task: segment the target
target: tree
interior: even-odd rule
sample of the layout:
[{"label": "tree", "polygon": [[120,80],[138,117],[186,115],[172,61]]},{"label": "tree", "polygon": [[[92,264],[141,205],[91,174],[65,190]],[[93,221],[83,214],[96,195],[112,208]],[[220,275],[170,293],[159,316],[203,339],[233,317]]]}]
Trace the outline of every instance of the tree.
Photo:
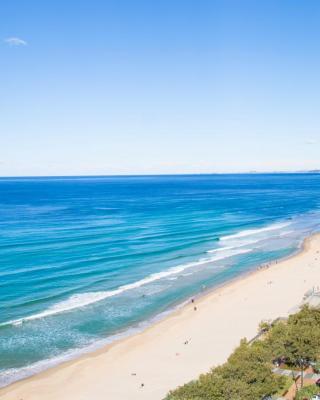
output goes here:
[{"label": "tree", "polygon": [[312,386],[307,386],[300,390],[297,394],[295,398],[295,400],[300,400],[309,399],[314,395],[319,393],[319,388],[315,385],[310,385]]},{"label": "tree", "polygon": [[226,363],[213,369],[208,373],[200,376],[198,380],[189,383],[169,393],[165,400],[256,400],[283,391],[288,382],[286,378],[274,374],[272,362],[276,360],[284,361],[289,364],[299,366],[301,370],[302,385],[303,387],[303,370],[309,362],[319,359],[320,351],[320,310],[303,307],[300,312],[289,317],[287,322],[279,321],[273,324],[262,340],[257,340],[250,345],[246,340],[242,340],[238,348],[231,354]]},{"label": "tree", "polygon": [[260,322],[259,326],[258,330],[259,328],[259,334],[260,332],[264,333],[268,332],[271,328],[271,326],[272,326],[270,322],[266,321],[264,321],[264,320]]},{"label": "tree", "polygon": [[290,362],[300,367],[301,373],[301,387],[303,387],[304,375],[304,369],[309,365],[310,361],[316,361],[319,355],[320,343],[320,311],[316,309],[312,309],[306,306],[300,311],[300,312],[289,317],[287,326],[288,326],[286,339],[284,343],[286,355]]},{"label": "tree", "polygon": [[272,373],[271,365],[269,361],[266,347],[259,341],[251,345],[248,344],[246,340],[242,340],[240,345],[229,358],[227,362],[221,366],[214,368],[207,374],[201,375],[197,381],[193,381],[169,393],[167,400],[248,400],[255,400],[277,392],[285,383],[285,379]]}]

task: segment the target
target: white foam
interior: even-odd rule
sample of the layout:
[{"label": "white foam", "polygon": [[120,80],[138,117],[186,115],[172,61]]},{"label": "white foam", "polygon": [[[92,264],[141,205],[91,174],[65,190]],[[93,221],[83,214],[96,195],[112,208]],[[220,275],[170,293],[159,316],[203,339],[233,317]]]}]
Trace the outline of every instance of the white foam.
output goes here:
[{"label": "white foam", "polygon": [[221,247],[206,251],[208,252],[206,253],[218,253],[222,251],[226,251],[236,249],[260,242],[266,239],[264,238],[257,238],[259,239],[246,240],[242,240],[232,241],[231,244],[233,245],[229,246]]},{"label": "white foam", "polygon": [[36,362],[21,368],[10,368],[0,372],[0,388],[7,386],[19,380],[27,378],[48,369],[67,361],[74,359],[81,355],[86,354],[111,343],[115,341],[129,336],[140,331],[144,328],[144,324],[140,324],[135,327],[130,328],[123,332],[110,336],[105,339],[101,339],[89,344],[85,347],[81,347],[69,350],[57,356]]},{"label": "white foam", "polygon": [[288,235],[292,233],[294,233],[294,231],[284,231],[280,233],[280,236],[283,236]]},{"label": "white foam", "polygon": [[[229,240],[228,239],[228,244],[231,244],[231,246],[220,247],[215,249],[209,250],[208,249],[207,253],[215,253],[223,251],[235,249],[262,242],[266,241],[267,239],[271,239],[275,237],[275,235],[269,235],[266,237],[260,237],[253,239],[248,239],[245,237],[234,237],[233,239]],[[284,231],[277,233],[276,237],[277,236],[285,236],[290,234],[294,232],[295,231]]]},{"label": "white foam", "polygon": [[219,241],[225,241],[227,240],[240,238],[254,235],[269,231],[277,230],[281,229],[290,225],[290,221],[286,223],[279,223],[270,225],[263,228],[246,230],[238,232],[238,233],[221,237]]},{"label": "white foam", "polygon": [[170,269],[157,273],[152,274],[138,281],[129,284],[123,285],[116,289],[108,291],[90,292],[73,295],[67,299],[56,304],[40,313],[1,323],[0,326],[14,325],[19,326],[24,322],[39,319],[84,307],[114,296],[118,295],[129,290],[135,289],[147,284],[178,274],[189,268],[195,267],[234,256],[244,254],[253,250],[251,249],[231,250],[225,254],[219,254],[209,258],[203,258],[198,261],[170,268]]},{"label": "white foam", "polygon": [[83,354],[87,354],[114,342],[140,332],[152,324],[161,320],[176,310],[180,309],[190,301],[187,300],[145,321],[143,321],[134,326],[130,327],[130,328],[102,339],[96,340],[84,347],[81,347],[69,350],[57,356],[47,359],[39,361],[21,368],[10,368],[0,372],[0,388],[7,386],[17,381],[34,375],[40,372],[60,364],[65,361],[72,360]]},{"label": "white foam", "polygon": [[237,247],[235,246],[229,246],[227,247],[222,247],[206,251],[208,252],[206,253],[217,253],[223,251],[231,250]]}]

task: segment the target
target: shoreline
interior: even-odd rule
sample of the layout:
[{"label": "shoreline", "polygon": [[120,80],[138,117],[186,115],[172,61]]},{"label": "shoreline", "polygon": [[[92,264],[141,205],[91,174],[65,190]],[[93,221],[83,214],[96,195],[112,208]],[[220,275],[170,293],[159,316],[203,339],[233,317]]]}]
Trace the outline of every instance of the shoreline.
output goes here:
[{"label": "shoreline", "polygon": [[[166,310],[159,313],[146,320],[141,321],[134,325],[130,326],[111,335],[101,339],[83,348],[75,349],[71,350],[68,357],[68,352],[59,356],[49,359],[42,360],[33,364],[34,366],[34,371],[28,372],[23,376],[4,385],[0,385],[0,394],[3,389],[9,388],[13,385],[22,382],[49,371],[74,362],[84,357],[86,357],[106,351],[112,346],[117,344],[131,337],[142,333],[180,311],[190,303],[192,299],[199,300],[226,286],[231,285],[236,282],[261,271],[261,269],[268,268],[278,263],[294,257],[305,250],[306,243],[311,239],[314,233],[302,239],[298,247],[291,253],[278,259],[275,259],[255,267],[223,282],[217,284],[213,286],[209,286],[182,301],[178,301]],[[36,368],[43,363],[47,364],[43,367]]]},{"label": "shoreline", "polygon": [[[194,304],[190,299],[175,307],[159,320],[152,323],[138,332],[116,340],[100,348],[59,364],[36,374],[8,385],[0,390],[0,395],[4,400],[23,399],[105,399],[127,399],[130,392],[130,399],[162,399],[168,391],[207,371],[213,366],[224,361],[245,334],[253,337],[257,330],[259,321],[266,318],[263,314],[256,324],[257,309],[254,313],[256,318],[241,320],[244,326],[232,336],[232,341],[215,357],[209,357],[198,338],[203,338],[206,344],[210,344],[208,334],[204,337],[204,331],[210,331],[214,335],[221,327],[210,320],[212,315],[220,321],[225,323],[234,310],[224,303],[217,306],[221,299],[230,301],[235,308],[235,318],[238,312],[243,314],[244,308],[250,305],[249,310],[255,306],[259,309],[259,296],[252,296],[242,289],[249,285],[253,292],[258,280],[264,282],[272,290],[274,281],[264,279],[284,275],[283,280],[289,279],[292,272],[300,272],[299,261],[304,258],[310,265],[313,261],[318,267],[312,287],[320,284],[320,261],[316,256],[320,250],[320,234],[316,233],[306,238],[296,251],[280,260],[271,261],[268,267],[254,269],[220,285],[206,290],[194,296]],[[295,303],[284,302],[287,307],[270,308],[264,312],[275,317],[287,316],[291,309],[302,301],[303,294],[310,288],[310,280],[314,277],[305,271],[304,281],[291,295]],[[180,365],[183,353],[197,347],[196,352]],[[272,295],[279,295],[279,301],[285,294],[281,292],[286,289],[286,282],[281,281],[282,289]],[[170,368],[177,361],[179,371],[173,372],[171,377],[167,376]],[[240,294],[243,305],[231,299]],[[228,335],[228,322],[221,333]],[[150,361],[149,349],[154,353],[155,359]],[[162,353],[169,349],[170,353],[166,357],[162,357]],[[190,328],[192,335],[189,341],[189,331],[185,328]],[[155,382],[149,390],[148,386],[151,381]],[[139,373],[130,371],[139,369]],[[268,297],[261,300],[268,302]],[[229,329],[234,330],[232,324]],[[61,387],[61,383],[68,387]],[[150,370],[151,365],[155,371]],[[193,307],[197,307],[196,313]],[[141,388],[141,383],[145,385]]]}]

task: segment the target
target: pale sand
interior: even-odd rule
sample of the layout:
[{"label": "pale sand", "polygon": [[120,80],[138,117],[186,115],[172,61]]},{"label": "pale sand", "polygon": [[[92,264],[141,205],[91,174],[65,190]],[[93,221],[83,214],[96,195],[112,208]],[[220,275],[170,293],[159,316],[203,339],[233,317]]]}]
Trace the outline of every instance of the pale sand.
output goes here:
[{"label": "pale sand", "polygon": [[[320,284],[320,235],[316,235],[306,241],[303,251],[289,259],[230,283],[196,300],[197,311],[193,310],[194,305],[190,304],[141,333],[74,361],[69,362],[0,390],[0,397],[4,400],[52,400],[127,400],[144,399],[153,400],[162,399],[168,391],[190,380],[207,371],[213,366],[224,362],[243,337],[252,338],[257,332],[257,326],[262,319],[274,319],[280,316],[287,316],[291,309],[300,303],[306,291]],[[188,345],[183,343],[189,339]],[[144,382],[144,388],[139,386]]]}]

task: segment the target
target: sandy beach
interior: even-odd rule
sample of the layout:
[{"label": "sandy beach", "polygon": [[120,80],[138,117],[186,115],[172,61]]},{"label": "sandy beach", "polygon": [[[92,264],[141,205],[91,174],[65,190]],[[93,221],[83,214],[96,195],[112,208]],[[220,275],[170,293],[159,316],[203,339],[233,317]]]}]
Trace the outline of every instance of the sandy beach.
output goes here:
[{"label": "sandy beach", "polygon": [[286,316],[301,302],[304,295],[309,289],[320,285],[320,235],[317,234],[305,241],[302,251],[294,256],[236,280],[203,296],[137,335],[124,339],[94,353],[66,363],[0,390],[0,397],[4,400],[107,400],[162,399],[168,391],[188,381],[209,370],[213,366],[224,362],[243,336],[250,339],[257,333],[257,326],[261,320]]}]

